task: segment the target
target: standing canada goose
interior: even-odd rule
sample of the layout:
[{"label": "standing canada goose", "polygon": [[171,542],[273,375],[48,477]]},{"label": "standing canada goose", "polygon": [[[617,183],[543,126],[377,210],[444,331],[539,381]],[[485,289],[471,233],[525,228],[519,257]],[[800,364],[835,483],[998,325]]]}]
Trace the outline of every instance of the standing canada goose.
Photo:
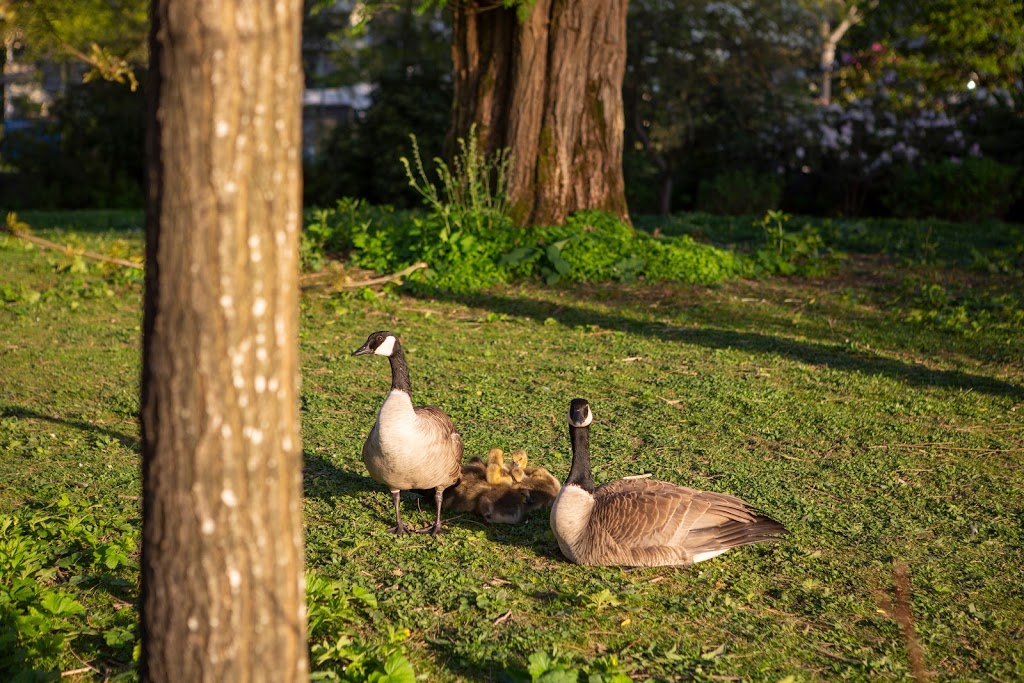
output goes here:
[{"label": "standing canada goose", "polygon": [[372,354],[389,357],[392,375],[392,386],[379,411],[377,419],[363,446],[362,458],[372,478],[388,487],[393,497],[397,525],[388,530],[400,536],[410,531],[402,524],[399,507],[400,491],[413,489],[433,489],[436,503],[435,524],[415,531],[435,535],[442,532],[441,508],[444,489],[459,480],[464,445],[450,418],[442,409],[432,406],[413,406],[408,366],[403,349],[397,337],[389,331],[379,331],[370,335],[365,343],[351,355],[356,356]]},{"label": "standing canada goose", "polygon": [[590,466],[589,429],[593,417],[587,400],[573,398],[569,412],[569,429],[573,456],[569,475],[554,503],[550,515],[550,524],[562,552],[569,561],[582,565],[661,566],[685,566],[712,558],[738,546],[772,540],[787,532],[781,524],[750,510],[745,502],[733,496],[697,490],[657,480],[636,478],[609,482],[595,489]]}]

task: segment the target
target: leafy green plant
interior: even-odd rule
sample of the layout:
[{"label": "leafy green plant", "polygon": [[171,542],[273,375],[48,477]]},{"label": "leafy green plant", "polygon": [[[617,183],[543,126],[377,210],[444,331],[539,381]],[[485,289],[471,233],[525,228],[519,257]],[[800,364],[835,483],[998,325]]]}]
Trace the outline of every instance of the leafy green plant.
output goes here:
[{"label": "leafy green plant", "polygon": [[0,674],[13,677],[32,671],[55,671],[66,649],[77,639],[90,636],[101,636],[107,645],[119,650],[124,661],[130,661],[134,632],[117,623],[103,625],[96,619],[86,620],[86,608],[80,600],[80,586],[119,582],[111,573],[126,567],[134,568],[133,556],[138,540],[137,529],[126,520],[97,515],[93,509],[70,500],[67,495],[61,495],[53,504],[41,509],[0,516]]},{"label": "leafy green plant", "polygon": [[415,673],[404,652],[403,645],[410,635],[408,629],[389,626],[382,642],[376,642],[356,632],[354,624],[366,616],[381,617],[375,595],[361,586],[330,580],[311,573],[306,576],[308,613],[308,628],[311,651],[312,680],[381,683],[414,683]]},{"label": "leafy green plant", "polygon": [[826,271],[832,260],[833,255],[827,249],[818,229],[810,223],[805,224],[798,232],[786,229],[793,216],[778,210],[767,211],[760,220],[754,223],[763,229],[765,244],[754,255],[755,266],[758,272],[771,275],[817,275]]},{"label": "leafy green plant", "polygon": [[510,158],[508,149],[501,149],[490,157],[480,150],[474,124],[467,138],[457,138],[458,151],[450,167],[442,158],[434,157],[436,174],[441,185],[440,190],[428,176],[424,167],[415,135],[410,135],[412,146],[412,162],[406,156],[400,159],[410,184],[422,197],[426,206],[444,221],[445,229],[441,234],[442,238],[450,238],[455,232],[468,232],[477,235],[508,223],[508,198],[507,175]]},{"label": "leafy green plant", "polygon": [[327,259],[333,255],[352,249],[360,238],[370,233],[374,225],[385,224],[394,220],[394,208],[387,206],[373,206],[361,199],[344,197],[336,201],[334,209],[315,209],[310,212],[300,239],[300,262],[304,271],[318,271],[322,269]]},{"label": "leafy green plant", "polygon": [[345,634],[336,638],[315,643],[311,646],[311,664],[314,671],[311,675],[311,680],[322,681],[343,681],[355,683],[414,683],[416,679],[415,671],[403,652],[401,644],[410,637],[408,629],[394,629],[389,626],[387,642],[380,644],[365,644],[358,642],[353,636]]},{"label": "leafy green plant", "polygon": [[916,323],[966,336],[973,336],[985,329],[1010,331],[1024,326],[1024,301],[1012,293],[987,291],[971,288],[958,291],[936,282],[911,282],[905,283],[906,301],[899,315],[908,322]]},{"label": "leafy green plant", "polygon": [[522,676],[521,680],[533,683],[574,683],[582,679],[590,683],[629,683],[633,680],[619,662],[614,654],[593,659],[584,665],[576,665],[563,659],[557,652],[553,654],[543,651],[535,651],[528,657],[527,678]]},{"label": "leafy green plant", "polygon": [[0,285],[0,302],[11,304],[23,304],[32,305],[38,303],[42,296],[39,291],[26,287],[23,283],[9,284],[5,284]]}]

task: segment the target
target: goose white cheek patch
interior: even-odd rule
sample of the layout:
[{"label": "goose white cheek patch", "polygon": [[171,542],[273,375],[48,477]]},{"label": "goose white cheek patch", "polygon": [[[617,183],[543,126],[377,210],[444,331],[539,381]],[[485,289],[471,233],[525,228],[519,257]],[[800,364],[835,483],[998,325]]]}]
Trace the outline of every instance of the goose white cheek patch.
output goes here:
[{"label": "goose white cheek patch", "polygon": [[573,423],[570,417],[570,423],[578,427],[587,427],[592,423],[593,419],[593,414],[588,406],[585,417],[582,422],[578,424]]},{"label": "goose white cheek patch", "polygon": [[374,354],[377,355],[389,356],[392,354],[396,340],[395,336],[389,336],[375,349]]}]

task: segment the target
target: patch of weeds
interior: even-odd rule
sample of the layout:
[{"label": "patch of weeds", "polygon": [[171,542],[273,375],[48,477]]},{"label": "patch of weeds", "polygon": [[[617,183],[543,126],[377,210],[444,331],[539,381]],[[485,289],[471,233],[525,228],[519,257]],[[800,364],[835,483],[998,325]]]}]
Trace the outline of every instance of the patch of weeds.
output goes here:
[{"label": "patch of weeds", "polygon": [[608,655],[589,660],[585,663],[577,663],[555,651],[536,651],[529,655],[526,672],[509,672],[509,676],[513,681],[525,683],[574,683],[581,680],[590,683],[629,683],[633,680],[615,655]]},{"label": "patch of weeds", "polygon": [[1024,276],[1024,241],[1019,241],[1009,246],[984,251],[972,246],[969,253],[970,262],[967,266],[973,270],[996,275],[1007,275],[1019,277]]},{"label": "patch of weeds", "polygon": [[648,672],[671,671],[684,680],[708,681],[715,680],[714,669],[726,650],[724,644],[704,652],[698,651],[680,651],[680,644],[675,644],[670,647],[659,645],[651,645],[629,655],[634,665],[633,673],[641,679],[645,678]]},{"label": "patch of weeds", "polygon": [[434,158],[436,174],[441,186],[440,191],[428,176],[424,168],[415,135],[410,135],[413,151],[412,162],[404,156],[400,159],[411,187],[418,192],[431,212],[444,222],[442,237],[449,237],[456,233],[484,234],[509,223],[507,170],[511,161],[509,151],[504,148],[489,157],[480,150],[474,123],[467,137],[457,139],[458,150],[450,166],[441,158]]},{"label": "patch of weeds", "polygon": [[905,321],[966,336],[973,336],[985,330],[1019,330],[1024,324],[1024,302],[1012,292],[983,291],[978,288],[967,288],[959,289],[945,286],[936,282],[921,282],[909,281],[904,284],[905,293],[901,316]]},{"label": "patch of weeds", "polygon": [[29,307],[39,302],[42,297],[42,293],[40,291],[30,288],[19,282],[16,284],[6,284],[0,285],[0,301],[6,304],[15,304],[22,308]]},{"label": "patch of weeds", "polygon": [[123,570],[136,568],[132,559],[138,540],[137,532],[129,520],[108,516],[61,495],[52,505],[0,517],[0,673],[15,677],[57,672],[73,641],[84,641],[75,648],[85,656],[100,655],[88,641],[106,643],[102,656],[122,666],[131,662],[135,640],[133,622],[89,614],[81,601],[82,588],[90,585],[118,589],[124,588]]},{"label": "patch of weeds", "polygon": [[311,681],[368,681],[376,683],[413,683],[416,679],[414,670],[405,653],[403,644],[411,634],[408,628],[388,626],[382,642],[370,642],[356,631],[354,624],[367,618],[377,621],[383,620],[375,595],[362,587],[307,574],[308,629],[310,646]]},{"label": "patch of weeds", "polygon": [[753,256],[756,271],[761,274],[774,275],[805,275],[812,276],[825,274],[834,263],[836,256],[826,246],[818,228],[811,223],[807,223],[798,231],[790,230],[788,226],[792,219],[791,215],[778,210],[770,210],[759,221],[754,222],[763,229],[765,243]]}]

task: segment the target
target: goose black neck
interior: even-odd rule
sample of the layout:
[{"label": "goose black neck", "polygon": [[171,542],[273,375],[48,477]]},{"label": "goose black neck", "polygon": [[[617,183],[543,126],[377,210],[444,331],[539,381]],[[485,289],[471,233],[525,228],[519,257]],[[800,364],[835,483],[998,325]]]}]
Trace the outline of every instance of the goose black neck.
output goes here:
[{"label": "goose black neck", "polygon": [[577,427],[570,425],[569,429],[573,455],[572,463],[565,485],[576,484],[590,493],[595,489],[591,470],[589,446],[589,427]]},{"label": "goose black neck", "polygon": [[396,341],[389,359],[392,373],[392,390],[397,389],[411,395],[411,385],[409,371],[404,352],[400,344]]}]

